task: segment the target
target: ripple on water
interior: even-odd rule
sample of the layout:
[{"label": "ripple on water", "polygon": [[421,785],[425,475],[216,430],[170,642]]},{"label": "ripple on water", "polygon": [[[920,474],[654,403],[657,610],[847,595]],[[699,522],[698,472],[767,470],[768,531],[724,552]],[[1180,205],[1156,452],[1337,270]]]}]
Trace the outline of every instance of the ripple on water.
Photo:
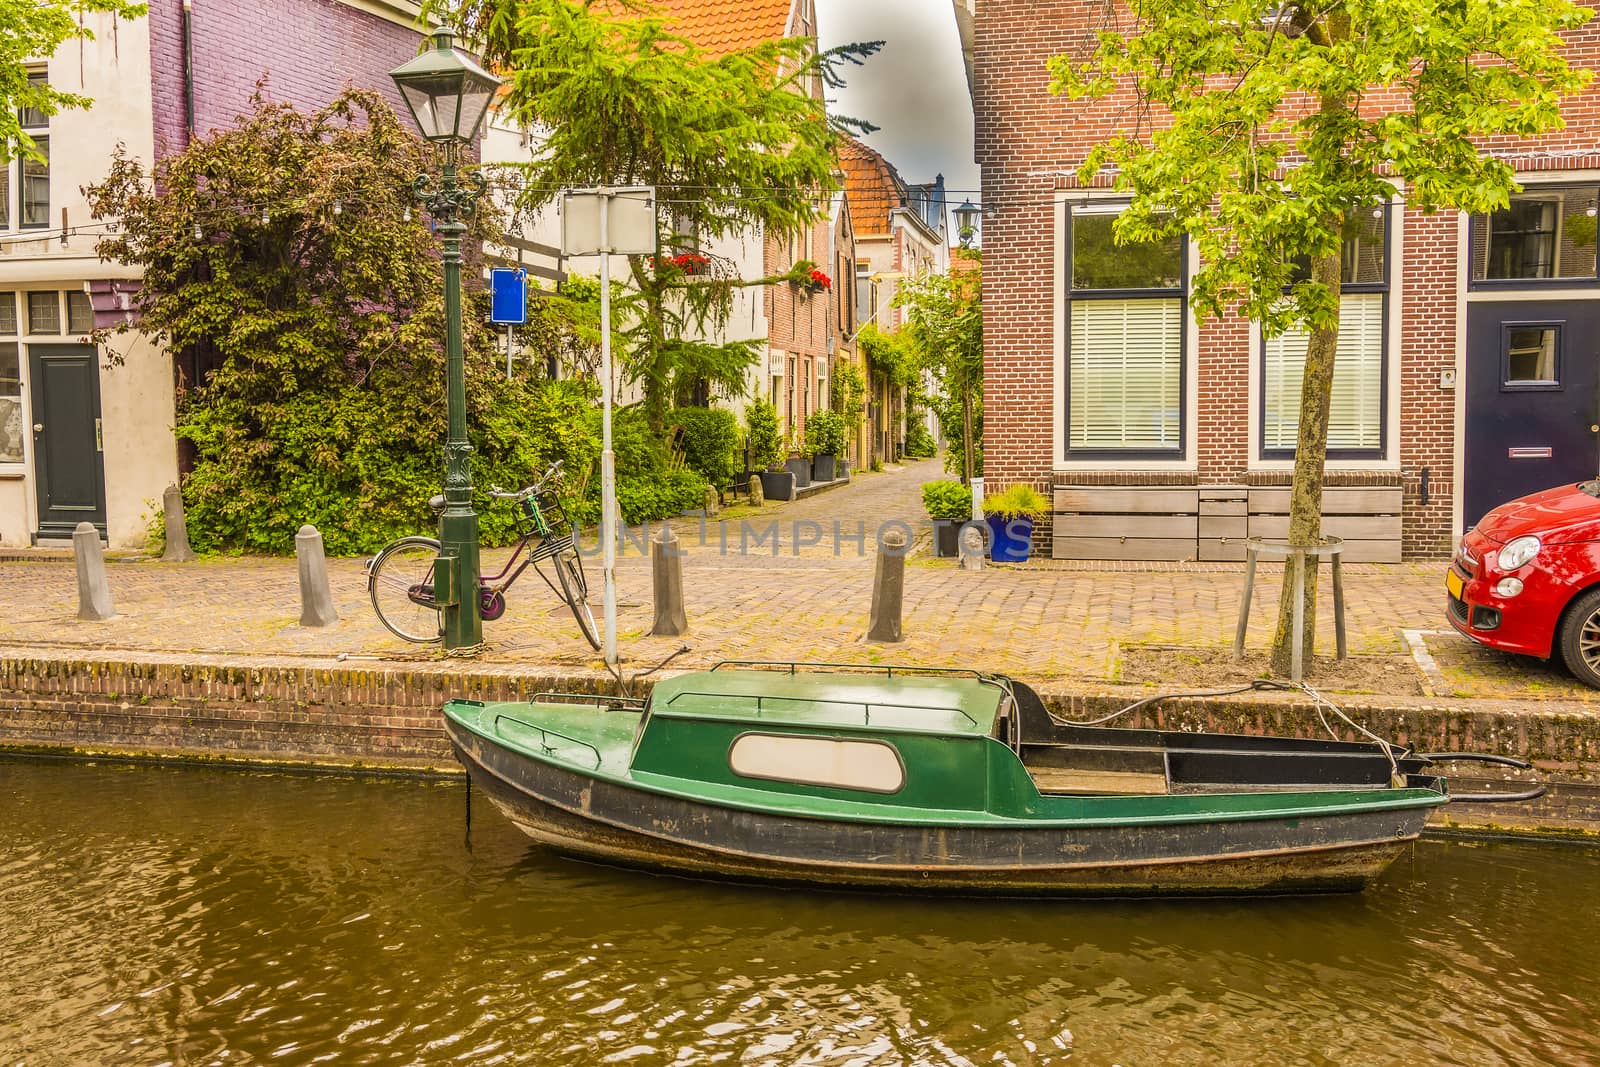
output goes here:
[{"label": "ripple on water", "polygon": [[7,1062],[673,1063],[886,1064],[1264,1064],[1430,1061],[1476,1064],[1600,1061],[1592,950],[1600,941],[1600,850],[1423,842],[1378,888],[1358,897],[1176,903],[948,902],[744,889],[612,871],[558,859],[532,847],[498,818],[480,817],[466,837],[459,785],[10,760],[0,772],[0,985],[17,1025],[0,1028],[0,1060]]}]

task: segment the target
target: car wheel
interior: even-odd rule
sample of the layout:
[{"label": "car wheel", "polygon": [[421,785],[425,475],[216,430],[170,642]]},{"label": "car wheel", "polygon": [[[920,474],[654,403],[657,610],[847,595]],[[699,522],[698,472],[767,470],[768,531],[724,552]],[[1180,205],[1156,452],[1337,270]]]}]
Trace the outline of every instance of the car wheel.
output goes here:
[{"label": "car wheel", "polygon": [[1584,594],[1572,603],[1565,614],[1558,637],[1562,658],[1573,675],[1589,686],[1600,689],[1600,588]]}]

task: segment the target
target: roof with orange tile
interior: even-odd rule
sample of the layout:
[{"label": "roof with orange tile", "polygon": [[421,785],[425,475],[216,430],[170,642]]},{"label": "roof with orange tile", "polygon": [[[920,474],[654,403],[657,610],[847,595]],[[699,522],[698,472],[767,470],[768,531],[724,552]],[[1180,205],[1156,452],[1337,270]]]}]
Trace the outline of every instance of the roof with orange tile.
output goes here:
[{"label": "roof with orange tile", "polygon": [[669,31],[690,40],[707,53],[718,56],[752,47],[766,41],[782,39],[787,28],[793,0],[650,0],[667,18]]},{"label": "roof with orange tile", "polygon": [[906,186],[895,168],[880,154],[855,138],[841,138],[837,152],[856,233],[860,236],[889,233],[890,214],[893,208],[904,205],[906,197]]}]

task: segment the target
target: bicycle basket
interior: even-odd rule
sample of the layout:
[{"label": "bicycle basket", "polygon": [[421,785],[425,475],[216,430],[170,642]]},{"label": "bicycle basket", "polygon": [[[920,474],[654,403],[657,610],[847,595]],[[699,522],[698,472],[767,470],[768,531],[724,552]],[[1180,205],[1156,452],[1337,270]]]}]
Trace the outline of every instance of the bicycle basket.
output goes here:
[{"label": "bicycle basket", "polygon": [[543,533],[552,536],[558,536],[570,531],[570,523],[554,489],[545,489],[536,494],[538,510],[543,516],[545,527]]}]

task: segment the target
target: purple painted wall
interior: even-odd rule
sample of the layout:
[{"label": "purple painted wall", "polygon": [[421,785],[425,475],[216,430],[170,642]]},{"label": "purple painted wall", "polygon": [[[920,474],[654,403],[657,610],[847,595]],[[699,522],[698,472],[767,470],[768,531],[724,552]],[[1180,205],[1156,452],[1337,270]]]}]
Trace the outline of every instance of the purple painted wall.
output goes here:
[{"label": "purple painted wall", "polygon": [[[322,106],[348,86],[379,89],[401,116],[407,115],[387,72],[417,53],[419,32],[333,0],[192,0],[190,20],[194,78],[195,135],[230,126],[246,109],[257,82],[265,75],[267,99],[290,102],[307,111]],[[186,144],[182,36],[182,0],[151,0],[149,5],[155,140],[158,154],[181,149]]]}]

